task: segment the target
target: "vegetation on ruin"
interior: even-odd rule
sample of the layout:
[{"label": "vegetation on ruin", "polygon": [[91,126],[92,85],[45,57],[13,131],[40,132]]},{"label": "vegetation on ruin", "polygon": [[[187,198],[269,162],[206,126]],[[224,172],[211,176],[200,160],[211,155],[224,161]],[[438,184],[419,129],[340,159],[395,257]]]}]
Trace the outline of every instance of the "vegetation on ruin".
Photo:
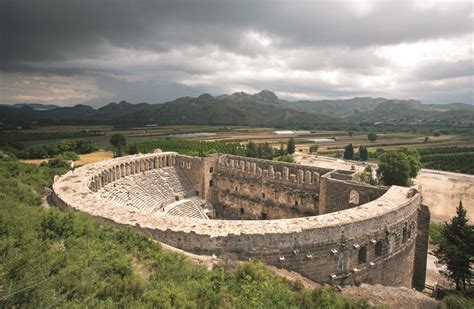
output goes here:
[{"label": "vegetation on ruin", "polygon": [[54,208],[42,208],[42,198],[38,191],[51,185],[53,176],[67,171],[60,168],[42,167],[20,163],[13,158],[4,158],[0,163],[0,242],[0,308],[19,307],[43,308],[48,307],[134,307],[254,308],[369,308],[366,302],[353,300],[339,294],[332,288],[323,288],[316,290],[306,290],[299,282],[291,282],[268,272],[260,262],[244,263],[233,270],[229,265],[220,265],[209,271],[202,267],[191,264],[184,256],[163,251],[159,243],[152,241],[149,235],[135,231],[131,228],[120,228],[84,213],[74,212],[61,212]]},{"label": "vegetation on ruin", "polygon": [[292,163],[296,163],[296,162],[293,156],[288,154],[287,155],[279,156],[274,158],[274,160],[282,162]]}]

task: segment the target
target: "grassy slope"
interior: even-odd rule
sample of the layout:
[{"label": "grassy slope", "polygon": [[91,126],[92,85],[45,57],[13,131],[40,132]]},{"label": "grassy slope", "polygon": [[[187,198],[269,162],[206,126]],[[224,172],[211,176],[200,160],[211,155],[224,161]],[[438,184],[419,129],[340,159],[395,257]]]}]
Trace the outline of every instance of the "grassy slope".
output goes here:
[{"label": "grassy slope", "polygon": [[334,290],[325,288],[316,291],[304,290],[301,285],[270,274],[257,262],[246,264],[235,270],[227,270],[222,266],[210,271],[191,264],[181,255],[162,252],[159,244],[152,241],[149,236],[130,229],[120,229],[84,214],[75,212],[63,213],[55,209],[41,208],[41,197],[35,190],[50,185],[53,175],[62,171],[24,164],[11,160],[0,162],[0,307],[38,307],[56,306],[81,307],[189,307],[193,308],[234,307],[284,308],[297,307],[353,308],[367,307],[365,303],[354,301],[336,294]]}]

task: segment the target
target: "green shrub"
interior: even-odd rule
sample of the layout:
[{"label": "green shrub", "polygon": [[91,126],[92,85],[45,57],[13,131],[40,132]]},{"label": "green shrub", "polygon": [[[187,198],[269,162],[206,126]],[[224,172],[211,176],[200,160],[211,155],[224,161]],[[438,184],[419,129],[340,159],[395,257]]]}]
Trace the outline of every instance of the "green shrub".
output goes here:
[{"label": "green shrub", "polygon": [[66,161],[75,161],[79,160],[79,157],[75,152],[67,151],[57,156],[57,158]]},{"label": "green shrub", "polygon": [[275,156],[274,160],[284,162],[290,163],[294,163],[296,162],[293,156],[289,154],[287,155],[276,157]]},{"label": "green shrub", "polygon": [[442,303],[441,308],[446,309],[459,309],[474,308],[474,299],[465,297],[459,294],[452,294],[444,298]]}]

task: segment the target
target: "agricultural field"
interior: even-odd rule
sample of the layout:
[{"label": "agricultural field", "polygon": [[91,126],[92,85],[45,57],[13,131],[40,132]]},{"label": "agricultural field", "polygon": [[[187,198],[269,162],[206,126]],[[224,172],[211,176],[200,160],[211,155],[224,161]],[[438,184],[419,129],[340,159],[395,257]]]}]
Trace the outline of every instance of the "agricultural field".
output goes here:
[{"label": "agricultural field", "polygon": [[[311,140],[320,140],[318,153],[326,156],[340,157],[345,146],[351,143],[357,148],[362,145],[366,146],[371,154],[371,158],[375,160],[374,155],[379,151],[389,151],[408,146],[418,148],[422,153],[423,164],[426,168],[473,174],[474,170],[473,163],[473,156],[471,151],[457,151],[462,147],[469,149],[474,149],[474,137],[468,132],[455,133],[439,129],[414,129],[410,132],[395,132],[394,128],[388,129],[380,128],[380,132],[375,131],[378,137],[376,141],[370,143],[367,139],[368,131],[353,131],[349,136],[349,131],[327,130],[312,130],[305,134],[275,134],[276,128],[261,128],[238,126],[210,126],[188,125],[163,126],[123,127],[86,125],[88,126],[40,126],[33,129],[0,133],[0,146],[8,144],[7,140],[11,140],[13,136],[21,136],[20,140],[15,141],[27,146],[42,144],[53,144],[66,138],[73,141],[82,139],[94,142],[101,150],[109,150],[111,146],[109,142],[110,136],[115,133],[121,133],[127,137],[128,145],[136,144],[140,146],[138,152],[151,152],[153,147],[165,150],[174,150],[189,154],[195,154],[201,151],[211,152],[240,153],[233,148],[238,148],[238,144],[245,144],[251,141],[257,143],[268,143],[277,149],[291,138],[295,139],[297,152],[309,153],[309,148],[316,143]],[[232,143],[225,147],[225,143],[215,144],[197,144],[185,146],[176,144],[168,144],[162,141],[171,138],[191,141],[222,142]],[[456,152],[444,152],[456,146]],[[436,135],[435,132],[444,132]],[[371,127],[370,132],[375,130]]]}]

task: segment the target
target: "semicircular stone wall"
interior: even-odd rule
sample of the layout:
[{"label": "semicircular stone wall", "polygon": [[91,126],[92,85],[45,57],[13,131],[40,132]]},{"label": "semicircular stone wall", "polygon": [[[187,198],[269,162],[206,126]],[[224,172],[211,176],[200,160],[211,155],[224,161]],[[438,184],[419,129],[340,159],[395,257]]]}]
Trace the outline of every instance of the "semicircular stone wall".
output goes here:
[{"label": "semicircular stone wall", "polygon": [[[90,164],[56,177],[53,186],[53,199],[59,207],[87,212],[120,225],[130,225],[139,230],[150,232],[154,239],[189,252],[248,260],[257,259],[269,264],[297,272],[317,282],[336,284],[378,283],[391,286],[424,287],[424,274],[428,236],[429,212],[422,202],[421,193],[413,188],[397,187],[375,187],[358,182],[357,173],[226,155],[217,155],[206,158],[182,156],[172,151],[123,157]],[[214,212],[214,220],[165,215],[163,211],[171,201],[164,199],[162,203],[150,208],[139,209],[132,203],[118,203],[103,197],[104,187],[124,183],[121,178],[130,179],[143,190],[143,204],[160,192],[160,181],[182,182],[174,185],[186,189],[182,196],[176,195],[176,199],[186,198],[203,200]],[[154,173],[163,173],[170,178],[151,177]],[[153,182],[153,189],[147,190],[147,181]]]}]

